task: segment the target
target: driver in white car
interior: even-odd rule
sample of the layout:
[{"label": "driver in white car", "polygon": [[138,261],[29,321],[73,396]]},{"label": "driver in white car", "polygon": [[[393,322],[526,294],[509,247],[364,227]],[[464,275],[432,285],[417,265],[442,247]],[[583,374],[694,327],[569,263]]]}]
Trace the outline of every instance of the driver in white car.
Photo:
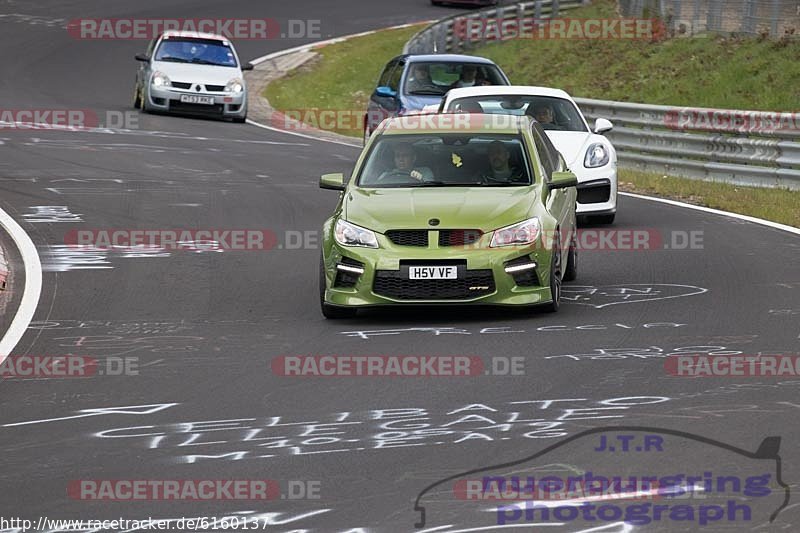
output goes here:
[{"label": "driver in white car", "polygon": [[539,104],[535,106],[533,114],[534,118],[540,123],[545,130],[563,130],[563,127],[555,122],[555,115],[552,107],[548,104]]}]

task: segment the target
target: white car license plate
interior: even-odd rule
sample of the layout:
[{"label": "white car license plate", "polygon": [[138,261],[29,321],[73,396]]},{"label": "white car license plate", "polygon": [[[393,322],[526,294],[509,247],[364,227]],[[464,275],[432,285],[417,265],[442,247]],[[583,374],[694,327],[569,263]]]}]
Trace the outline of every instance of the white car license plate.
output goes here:
[{"label": "white car license plate", "polygon": [[208,96],[192,95],[184,94],[180,96],[180,101],[184,103],[199,104],[214,105],[214,100],[212,96]]},{"label": "white car license plate", "polygon": [[458,278],[456,266],[409,266],[409,279],[456,279]]}]

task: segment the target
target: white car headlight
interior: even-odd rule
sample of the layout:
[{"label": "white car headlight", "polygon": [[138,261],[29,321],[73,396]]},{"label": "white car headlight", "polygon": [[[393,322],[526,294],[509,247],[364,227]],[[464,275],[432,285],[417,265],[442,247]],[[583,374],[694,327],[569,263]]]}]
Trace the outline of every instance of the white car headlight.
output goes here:
[{"label": "white car headlight", "polygon": [[379,248],[375,233],[372,231],[339,219],[336,223],[335,228],[335,238],[338,243],[345,246],[356,246],[372,248]]},{"label": "white car headlight", "polygon": [[498,247],[514,245],[524,245],[533,243],[538,237],[541,231],[541,227],[539,218],[535,217],[516,224],[495,230],[489,247]]},{"label": "white car headlight", "polygon": [[170,79],[163,73],[158,71],[153,74],[151,82],[153,86],[160,87],[170,87],[171,83]]},{"label": "white car headlight", "polygon": [[590,145],[586,153],[584,164],[585,167],[590,168],[599,167],[605,165],[609,162],[610,155],[608,149],[601,143],[595,143]]},{"label": "white car headlight", "polygon": [[241,79],[236,78],[231,80],[226,84],[225,89],[226,92],[240,93],[244,90],[244,85]]}]

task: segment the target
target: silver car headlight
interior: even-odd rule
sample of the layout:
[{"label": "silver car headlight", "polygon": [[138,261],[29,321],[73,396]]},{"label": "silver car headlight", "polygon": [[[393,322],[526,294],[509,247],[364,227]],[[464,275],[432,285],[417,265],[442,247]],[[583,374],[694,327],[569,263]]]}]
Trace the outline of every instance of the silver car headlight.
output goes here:
[{"label": "silver car headlight", "polygon": [[610,157],[609,150],[601,143],[593,143],[587,150],[584,162],[584,166],[588,168],[600,167],[608,164]]},{"label": "silver car headlight", "polygon": [[241,79],[236,78],[231,80],[226,84],[225,89],[226,92],[241,93],[244,89],[244,85]]},{"label": "silver car headlight", "polygon": [[495,230],[492,237],[490,245],[492,248],[504,246],[532,244],[538,237],[541,232],[541,225],[538,217],[534,217],[513,225]]},{"label": "silver car headlight", "polygon": [[153,75],[151,81],[152,85],[156,87],[171,87],[171,80],[163,73],[157,70]]},{"label": "silver car headlight", "polygon": [[336,223],[334,235],[337,242],[342,245],[347,246],[356,246],[372,248],[379,248],[375,233],[372,231],[339,219]]}]

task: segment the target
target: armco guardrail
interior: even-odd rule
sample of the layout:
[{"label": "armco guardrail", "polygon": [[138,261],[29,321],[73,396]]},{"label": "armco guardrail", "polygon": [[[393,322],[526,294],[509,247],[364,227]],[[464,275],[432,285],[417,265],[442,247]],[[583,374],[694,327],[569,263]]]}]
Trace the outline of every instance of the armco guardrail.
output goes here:
[{"label": "armco guardrail", "polygon": [[755,35],[768,35],[773,38],[789,37],[800,28],[800,4],[795,0],[618,0],[620,12],[624,17],[640,17],[649,14],[659,15],[664,19],[666,26],[680,36],[702,35],[708,33],[729,33]]},{"label": "armco guardrail", "polygon": [[[800,113],[773,113],[664,106],[577,98],[577,102],[588,119],[609,118],[616,127],[606,134],[616,147],[620,166],[667,174],[746,185],[800,189]],[[539,19],[556,17],[561,11],[583,5],[585,1],[538,0],[477,11],[445,18],[420,31],[405,44],[404,53],[459,53],[484,43],[487,33],[485,23],[497,24],[510,19]],[[482,20],[482,24],[469,24],[469,20]],[[483,28],[481,32],[472,32],[469,28]]]},{"label": "armco guardrail", "polygon": [[606,134],[617,149],[620,166],[674,175],[747,185],[790,188],[800,190],[800,113],[778,113],[665,106],[576,98],[578,104],[587,119],[607,118],[615,124],[614,130]]},{"label": "armco guardrail", "polygon": [[483,28],[483,31],[470,31],[469,20],[487,20],[494,24],[503,20],[519,19],[531,19],[536,20],[556,17],[561,11],[575,8],[589,3],[588,0],[537,0],[481,10],[472,13],[456,15],[443,19],[420,31],[409,40],[404,47],[403,53],[418,54],[443,53],[462,53],[474,46],[486,43],[486,36],[492,33]]}]

